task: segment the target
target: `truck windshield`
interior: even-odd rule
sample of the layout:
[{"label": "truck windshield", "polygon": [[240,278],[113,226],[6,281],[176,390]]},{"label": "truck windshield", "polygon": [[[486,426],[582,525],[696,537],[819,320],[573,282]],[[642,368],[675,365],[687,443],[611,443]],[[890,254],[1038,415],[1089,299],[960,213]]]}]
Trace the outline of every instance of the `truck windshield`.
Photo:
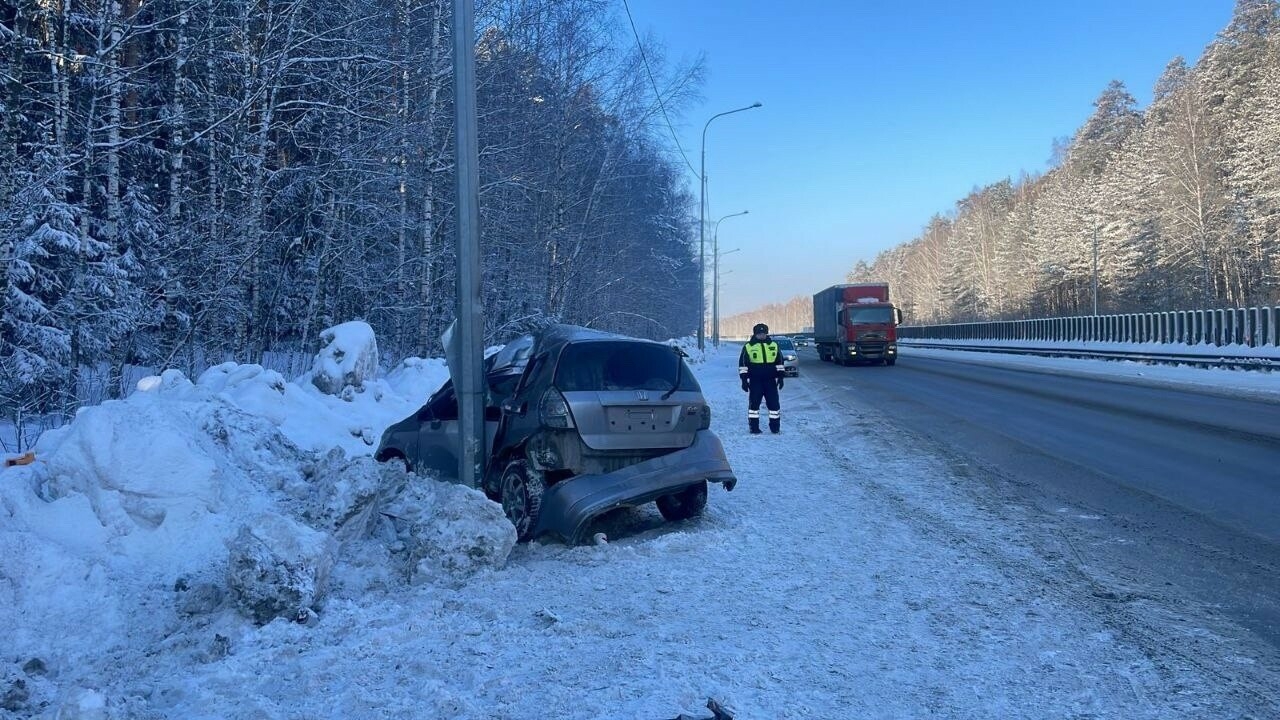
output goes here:
[{"label": "truck windshield", "polygon": [[864,308],[852,307],[848,309],[849,324],[892,323],[894,319],[894,314],[892,308]]}]

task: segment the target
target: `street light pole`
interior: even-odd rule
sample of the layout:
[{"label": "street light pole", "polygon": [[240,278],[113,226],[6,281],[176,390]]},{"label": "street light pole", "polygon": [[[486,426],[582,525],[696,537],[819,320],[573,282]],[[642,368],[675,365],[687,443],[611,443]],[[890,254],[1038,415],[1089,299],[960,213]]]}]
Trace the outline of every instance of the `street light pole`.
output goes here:
[{"label": "street light pole", "polygon": [[723,216],[716,221],[713,233],[713,300],[712,327],[713,345],[719,348],[720,341],[718,304],[719,294],[719,276],[718,263],[720,255],[718,248],[718,229],[721,222],[728,218],[747,214],[750,212],[746,210]]},{"label": "street light pole", "polygon": [[697,342],[699,351],[705,349],[706,304],[705,291],[705,214],[706,206],[705,199],[706,189],[705,154],[706,135],[709,125],[717,118],[727,115],[752,109],[762,107],[762,103],[756,102],[751,105],[713,115],[704,125],[701,142],[700,178],[700,213],[699,234],[700,238],[699,271],[700,275],[699,290],[699,321],[697,335]]}]

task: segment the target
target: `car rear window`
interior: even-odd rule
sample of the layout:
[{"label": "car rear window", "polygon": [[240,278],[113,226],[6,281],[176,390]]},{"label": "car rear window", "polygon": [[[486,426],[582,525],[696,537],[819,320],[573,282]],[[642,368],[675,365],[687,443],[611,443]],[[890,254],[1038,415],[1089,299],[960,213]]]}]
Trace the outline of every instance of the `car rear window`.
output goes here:
[{"label": "car rear window", "polygon": [[563,391],[637,390],[668,391],[679,381],[679,391],[700,391],[700,387],[692,373],[678,353],[671,347],[646,343],[601,341],[569,344],[562,352],[555,376],[556,386]]}]

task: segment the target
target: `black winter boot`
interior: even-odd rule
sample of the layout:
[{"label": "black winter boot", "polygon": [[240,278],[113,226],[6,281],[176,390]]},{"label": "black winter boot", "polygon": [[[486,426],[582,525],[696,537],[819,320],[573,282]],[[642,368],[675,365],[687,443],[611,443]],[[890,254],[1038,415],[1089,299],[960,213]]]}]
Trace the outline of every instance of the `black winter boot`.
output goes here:
[{"label": "black winter boot", "polygon": [[769,421],[769,428],[771,433],[776,434],[780,434],[780,419],[776,418],[770,418]]},{"label": "black winter boot", "polygon": [[761,434],[760,422],[758,417],[749,418],[749,430],[750,434]]}]

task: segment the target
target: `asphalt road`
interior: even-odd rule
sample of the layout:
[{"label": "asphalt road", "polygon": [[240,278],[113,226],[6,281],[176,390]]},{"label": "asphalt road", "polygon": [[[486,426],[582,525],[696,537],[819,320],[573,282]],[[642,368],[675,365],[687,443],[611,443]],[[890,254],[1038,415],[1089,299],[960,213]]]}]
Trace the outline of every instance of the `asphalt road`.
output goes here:
[{"label": "asphalt road", "polygon": [[912,357],[908,349],[895,367],[843,367],[821,362],[811,350],[802,353],[801,384],[827,401],[882,419],[892,446],[905,453],[917,448],[946,458],[954,474],[973,479],[973,489],[994,507],[1017,505],[1038,512],[1043,535],[1064,539],[1080,571],[1096,579],[1099,592],[1120,598],[1143,598],[1168,610],[1172,621],[1191,620],[1255,649],[1244,654],[1270,665],[1280,660],[1280,403],[1113,380],[995,367],[960,360]]}]

